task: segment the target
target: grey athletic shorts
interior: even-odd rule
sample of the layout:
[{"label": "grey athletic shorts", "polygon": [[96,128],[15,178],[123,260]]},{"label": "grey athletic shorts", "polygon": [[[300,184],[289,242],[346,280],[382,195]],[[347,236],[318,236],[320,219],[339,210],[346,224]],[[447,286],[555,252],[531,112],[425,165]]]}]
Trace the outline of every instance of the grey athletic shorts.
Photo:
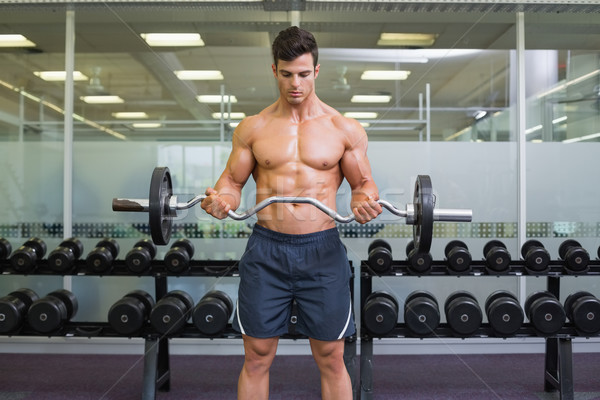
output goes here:
[{"label": "grey athletic shorts", "polygon": [[284,234],[270,230],[256,224],[247,244],[246,250],[239,263],[240,279],[237,308],[233,320],[233,327],[243,334],[258,338],[266,338],[280,336],[288,332],[288,324],[291,314],[292,300],[297,302],[298,321],[294,332],[319,340],[330,341],[350,336],[356,333],[351,303],[349,285],[351,272],[345,249],[340,239],[337,228],[309,234]]}]

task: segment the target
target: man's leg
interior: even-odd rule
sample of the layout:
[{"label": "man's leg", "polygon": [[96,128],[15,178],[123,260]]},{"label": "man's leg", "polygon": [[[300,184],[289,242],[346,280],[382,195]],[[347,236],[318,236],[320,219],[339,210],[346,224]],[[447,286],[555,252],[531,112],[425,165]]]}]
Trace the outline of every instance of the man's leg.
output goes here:
[{"label": "man's leg", "polygon": [[269,370],[276,353],[279,338],[255,338],[243,335],[244,348],[245,352],[245,361],[239,377],[238,386],[238,400],[267,400],[269,396]]},{"label": "man's leg", "polygon": [[321,376],[321,388],[323,400],[352,400],[353,396],[351,380],[349,376],[343,359],[345,342],[344,339],[333,341],[322,341],[310,339],[311,348],[313,356],[319,368]]}]

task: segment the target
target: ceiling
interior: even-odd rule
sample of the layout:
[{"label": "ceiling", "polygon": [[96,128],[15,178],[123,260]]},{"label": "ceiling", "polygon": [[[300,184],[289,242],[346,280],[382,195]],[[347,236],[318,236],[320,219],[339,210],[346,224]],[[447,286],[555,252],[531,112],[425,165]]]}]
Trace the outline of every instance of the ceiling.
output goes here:
[{"label": "ceiling", "polygon": [[[428,85],[430,92],[430,131],[432,140],[441,140],[473,123],[476,110],[503,110],[510,105],[510,58],[516,42],[515,12],[525,12],[525,44],[528,49],[559,50],[558,75],[565,75],[566,53],[597,53],[600,46],[600,4],[596,2],[553,2],[525,4],[517,2],[323,2],[273,0],[269,2],[153,2],[145,3],[81,2],[70,6],[75,16],[75,69],[99,80],[100,86],[81,81],[75,84],[74,113],[123,135],[130,140],[214,140],[220,137],[219,125],[210,116],[222,106],[201,104],[195,100],[197,94],[219,94],[222,90],[237,97],[239,103],[231,105],[231,111],[254,115],[277,98],[277,89],[271,71],[270,44],[279,31],[294,23],[314,33],[319,44],[321,69],[317,82],[317,93],[320,98],[340,111],[376,111],[379,117],[366,129],[374,140],[417,140],[424,135]],[[0,49],[0,79],[61,107],[64,102],[64,84],[46,82],[33,75],[34,71],[64,69],[66,5],[58,3],[3,4],[0,0],[0,33],[21,33],[37,44],[34,49]],[[194,48],[150,48],[138,35],[145,32],[199,32],[206,46]],[[433,47],[426,49],[380,48],[376,42],[382,32],[425,32],[439,35]],[[116,111],[145,111],[163,127],[152,130],[133,129],[130,121],[116,121],[111,114]],[[406,81],[360,81],[360,74],[366,69],[407,69],[412,72]],[[217,69],[223,71],[224,81],[180,81],[172,72],[179,69]],[[79,96],[99,92],[117,94],[126,101],[120,105],[88,105],[79,100]],[[19,115],[15,95],[0,87],[0,118],[8,125],[11,115]],[[390,103],[378,105],[349,103],[352,94],[388,93],[393,97]],[[76,123],[75,139],[115,139],[104,132],[85,124]],[[39,132],[40,107],[29,106],[26,115],[31,132]],[[44,120],[61,119],[53,111],[44,111]],[[414,63],[408,59],[427,58],[427,63]],[[224,131],[225,137],[232,135],[229,128]]]}]

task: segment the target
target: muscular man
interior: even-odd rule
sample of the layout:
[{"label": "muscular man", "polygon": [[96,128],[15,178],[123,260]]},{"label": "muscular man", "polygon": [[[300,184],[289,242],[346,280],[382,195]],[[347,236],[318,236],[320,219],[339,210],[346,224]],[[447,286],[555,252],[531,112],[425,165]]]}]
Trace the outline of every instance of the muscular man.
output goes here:
[{"label": "muscular man", "polygon": [[[276,352],[279,336],[287,332],[292,301],[296,300],[298,307],[298,323],[296,331],[309,337],[312,353],[320,371],[322,399],[352,399],[351,382],[343,360],[344,338],[355,334],[349,291],[350,268],[334,222],[330,217],[310,204],[279,204],[271,204],[257,214],[257,221],[239,265],[240,283],[237,308],[233,326],[243,334],[245,361],[238,382],[238,399],[269,399],[269,369]],[[235,130],[232,141],[232,150],[224,171],[214,187],[206,190],[207,197],[200,206],[215,218],[225,218],[228,211],[239,207],[242,188],[251,174],[256,182],[256,203],[270,196],[313,197],[335,210],[337,190],[345,177],[352,189],[351,207],[358,223],[366,223],[382,212],[367,156],[367,134],[357,121],[346,118],[318,98],[315,92],[315,81],[319,72],[317,44],[312,34],[295,26],[281,32],[272,45],[274,62],[272,68],[280,93],[278,100],[258,114],[244,119]]]}]

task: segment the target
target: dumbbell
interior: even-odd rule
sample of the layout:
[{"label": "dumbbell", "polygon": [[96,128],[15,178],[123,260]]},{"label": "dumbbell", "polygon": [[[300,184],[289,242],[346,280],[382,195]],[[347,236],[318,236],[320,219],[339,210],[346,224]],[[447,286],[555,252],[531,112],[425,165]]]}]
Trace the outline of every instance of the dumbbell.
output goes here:
[{"label": "dumbbell", "polygon": [[525,304],[525,314],[538,333],[542,336],[550,336],[557,333],[564,326],[566,319],[566,314],[563,306],[553,294],[547,291],[540,291],[530,294],[527,298]]},{"label": "dumbbell", "polygon": [[157,249],[155,244],[149,239],[144,239],[137,242],[131,250],[127,254],[125,260],[128,269],[133,273],[143,273],[149,269],[152,260],[156,255]]},{"label": "dumbbell", "polygon": [[12,251],[12,247],[10,243],[7,239],[3,238],[0,237],[0,260],[3,260],[8,258]]},{"label": "dumbbell", "polygon": [[525,242],[521,248],[521,254],[525,262],[525,267],[529,274],[543,273],[549,270],[550,255],[541,242],[532,239]]},{"label": "dumbbell", "polygon": [[108,314],[108,321],[112,328],[118,333],[122,335],[132,335],[141,330],[144,325],[149,319],[150,313],[155,304],[154,300],[150,294],[142,290],[135,290],[128,293],[110,307]]},{"label": "dumbbell", "polygon": [[368,264],[372,271],[378,274],[387,273],[391,268],[393,259],[392,256],[392,250],[391,246],[387,241],[380,239],[376,239],[369,245],[368,250]]},{"label": "dumbbell", "polygon": [[470,336],[480,328],[483,318],[481,309],[474,295],[467,291],[460,290],[454,292],[448,296],[445,302],[444,307],[447,322],[454,333],[460,336]]},{"label": "dumbbell", "polygon": [[96,273],[105,273],[110,271],[120,249],[119,245],[116,240],[109,238],[104,238],[96,244],[96,246],[88,255],[86,259],[86,266],[92,271]]},{"label": "dumbbell", "polygon": [[8,294],[0,299],[0,333],[4,334],[14,332],[20,328],[26,319],[27,312],[32,303],[39,299],[38,295],[33,290],[25,288],[21,288]]},{"label": "dumbbell", "polygon": [[150,315],[150,322],[153,328],[160,334],[176,334],[183,328],[190,316],[189,314],[194,306],[193,298],[186,292],[179,290],[173,290],[160,299],[152,309]]},{"label": "dumbbell", "polygon": [[489,324],[493,330],[498,336],[505,337],[513,335],[520,329],[524,321],[524,313],[515,295],[509,291],[499,290],[490,294],[487,298],[485,304],[485,310]]},{"label": "dumbbell", "polygon": [[559,255],[561,259],[565,261],[565,267],[567,272],[576,273],[586,273],[590,266],[588,266],[590,259],[589,253],[584,249],[578,241],[570,239],[571,240],[564,240],[559,247]]},{"label": "dumbbell", "polygon": [[421,337],[431,335],[439,325],[440,319],[440,314],[437,300],[434,295],[427,291],[421,290],[417,290],[412,292],[406,297],[404,307],[404,321],[407,328],[416,336]]},{"label": "dumbbell", "polygon": [[457,240],[453,240],[448,243],[445,248],[445,254],[450,271],[457,273],[468,273],[470,269],[472,258],[467,246],[464,242]]},{"label": "dumbbell", "polygon": [[233,310],[233,303],[231,299],[224,291],[214,290],[206,293],[193,309],[192,318],[193,323],[202,334],[210,336],[216,335],[224,331],[226,327]]},{"label": "dumbbell", "polygon": [[578,331],[584,335],[592,335],[600,332],[600,300],[590,293],[585,291],[578,291],[568,296],[565,301],[564,306],[567,317],[575,326]]},{"label": "dumbbell", "polygon": [[14,251],[10,258],[12,268],[18,273],[27,273],[32,271],[36,266],[38,261],[42,259],[46,252],[47,248],[45,243],[41,238],[33,237],[24,243],[24,244]]},{"label": "dumbbell", "polygon": [[411,240],[407,245],[406,252],[408,259],[409,264],[408,268],[409,272],[415,275],[420,275],[429,273],[431,267],[432,261],[432,257],[430,253],[421,252],[416,249],[414,245],[414,241]]},{"label": "dumbbell", "polygon": [[30,326],[36,331],[42,333],[48,333],[53,332],[61,328],[64,323],[68,321],[76,315],[78,308],[78,301],[72,292],[64,289],[59,289],[48,294],[44,297],[33,302],[27,313],[27,319]]},{"label": "dumbbell", "polygon": [[187,239],[180,239],[173,243],[170,249],[166,254],[164,258],[164,262],[166,269],[170,272],[175,274],[184,272],[188,270],[190,261],[192,259],[194,252],[194,247],[191,241]]},{"label": "dumbbell", "polygon": [[369,332],[375,336],[384,336],[391,332],[395,327],[398,320],[398,315],[399,309],[397,300],[393,295],[384,291],[377,291],[371,293],[365,300],[362,315],[363,324]]},{"label": "dumbbell", "polygon": [[56,272],[66,272],[73,268],[75,263],[81,256],[84,250],[82,242],[76,238],[70,238],[61,242],[58,247],[51,252],[48,257],[48,264],[51,269]]},{"label": "dumbbell", "polygon": [[483,251],[485,259],[486,268],[490,274],[503,273],[508,271],[511,259],[511,256],[504,243],[498,240],[491,240],[485,244]]}]

